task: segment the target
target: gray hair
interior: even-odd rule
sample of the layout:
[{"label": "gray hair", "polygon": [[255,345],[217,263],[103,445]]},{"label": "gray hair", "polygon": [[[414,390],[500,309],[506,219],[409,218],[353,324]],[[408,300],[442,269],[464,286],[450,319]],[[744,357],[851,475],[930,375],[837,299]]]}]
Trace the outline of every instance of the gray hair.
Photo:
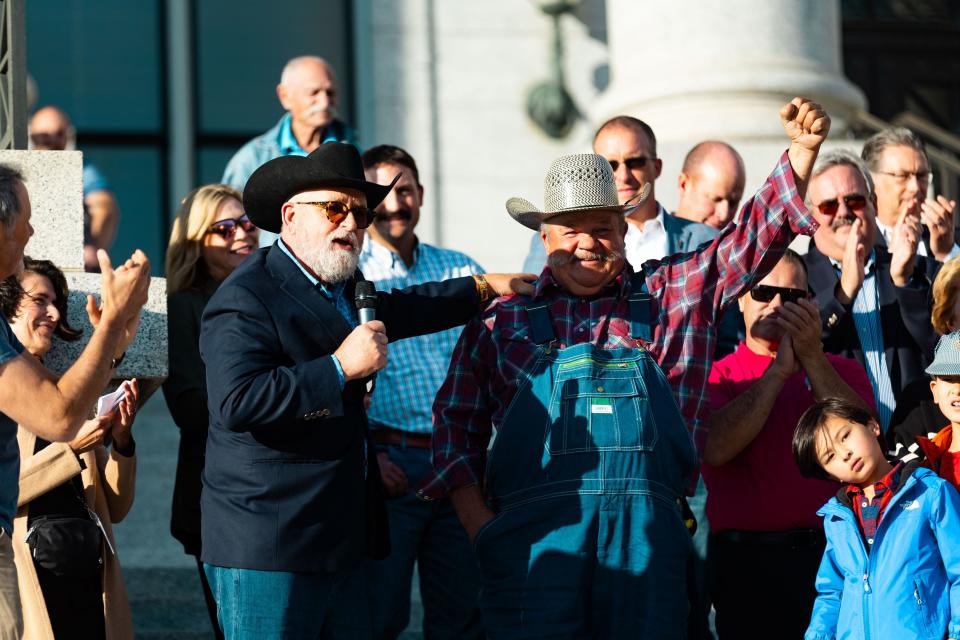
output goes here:
[{"label": "gray hair", "polygon": [[832,168],[839,166],[845,166],[853,168],[861,175],[867,190],[866,196],[869,200],[874,195],[874,183],[870,173],[864,161],[848,150],[844,149],[835,149],[819,155],[810,178],[811,182],[820,175]]},{"label": "gray hair", "polygon": [[16,186],[24,182],[24,177],[20,171],[8,165],[0,164],[0,225],[7,229],[11,228],[20,212],[20,204]]},{"label": "gray hair", "polygon": [[865,142],[861,154],[862,158],[871,171],[879,171],[880,165],[880,158],[887,147],[896,146],[906,146],[914,149],[926,157],[925,146],[922,140],[916,133],[905,127],[899,127],[885,129],[873,135]]},{"label": "gray hair", "polygon": [[336,79],[334,71],[328,61],[321,57],[312,55],[303,55],[288,60],[281,73],[281,77],[280,84],[288,85],[293,81],[293,77],[300,67],[308,63],[319,64],[325,68],[332,81],[336,84]]}]

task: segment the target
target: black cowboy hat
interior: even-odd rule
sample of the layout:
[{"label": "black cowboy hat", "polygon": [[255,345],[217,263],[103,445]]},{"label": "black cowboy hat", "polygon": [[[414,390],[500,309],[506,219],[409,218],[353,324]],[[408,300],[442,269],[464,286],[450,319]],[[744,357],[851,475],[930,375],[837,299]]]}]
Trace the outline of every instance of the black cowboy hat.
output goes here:
[{"label": "black cowboy hat", "polygon": [[382,185],[365,180],[360,153],[353,145],[339,142],[329,142],[321,145],[307,156],[284,156],[268,161],[254,171],[248,180],[243,191],[243,204],[246,214],[254,224],[264,230],[279,233],[281,229],[281,208],[293,195],[305,191],[332,188],[354,189],[366,194],[367,207],[372,210],[384,199],[399,178],[399,173],[389,185]]}]

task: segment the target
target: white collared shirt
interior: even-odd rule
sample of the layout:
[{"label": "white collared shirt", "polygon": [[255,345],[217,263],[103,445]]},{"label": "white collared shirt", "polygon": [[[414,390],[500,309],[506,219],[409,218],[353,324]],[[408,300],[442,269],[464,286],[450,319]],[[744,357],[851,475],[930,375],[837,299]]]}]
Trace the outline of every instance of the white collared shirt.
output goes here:
[{"label": "white collared shirt", "polygon": [[644,262],[653,259],[661,259],[668,254],[668,241],[664,225],[665,215],[669,215],[661,205],[657,203],[657,216],[647,221],[642,230],[628,221],[628,227],[625,239],[625,249],[627,261],[637,270]]}]

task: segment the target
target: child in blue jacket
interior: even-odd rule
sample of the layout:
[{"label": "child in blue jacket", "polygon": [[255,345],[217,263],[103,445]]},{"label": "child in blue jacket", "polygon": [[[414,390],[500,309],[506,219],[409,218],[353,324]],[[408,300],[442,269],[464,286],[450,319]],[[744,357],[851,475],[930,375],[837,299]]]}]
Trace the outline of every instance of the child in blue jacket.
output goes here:
[{"label": "child in blue jacket", "polygon": [[960,494],[936,474],[916,463],[892,465],[885,457],[879,440],[880,428],[873,416],[855,405],[839,399],[828,399],[811,406],[800,419],[792,442],[794,456],[803,476],[838,480],[845,486],[818,512],[823,518],[827,544],[816,580],[818,595],[804,640],[863,639],[957,639],[960,628]]}]

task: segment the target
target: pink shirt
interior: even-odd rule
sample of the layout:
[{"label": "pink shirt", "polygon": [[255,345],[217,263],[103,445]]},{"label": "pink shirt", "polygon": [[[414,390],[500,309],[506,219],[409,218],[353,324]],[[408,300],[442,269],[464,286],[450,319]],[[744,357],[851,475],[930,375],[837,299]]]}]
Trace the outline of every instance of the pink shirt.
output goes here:
[{"label": "pink shirt", "polygon": [[[816,512],[839,488],[838,483],[802,478],[792,455],[791,445],[793,432],[802,414],[815,400],[802,370],[786,381],[768,419],[755,439],[731,461],[720,467],[703,466],[702,470],[708,491],[706,508],[711,530],[780,531],[803,528],[821,529],[822,523]],[[735,352],[714,363],[708,381],[708,399],[711,412],[716,411],[752,387],[773,362],[772,357],[755,353],[742,341]],[[845,382],[873,408],[874,404],[871,385],[863,367],[853,359],[827,354],[827,359]]]}]

